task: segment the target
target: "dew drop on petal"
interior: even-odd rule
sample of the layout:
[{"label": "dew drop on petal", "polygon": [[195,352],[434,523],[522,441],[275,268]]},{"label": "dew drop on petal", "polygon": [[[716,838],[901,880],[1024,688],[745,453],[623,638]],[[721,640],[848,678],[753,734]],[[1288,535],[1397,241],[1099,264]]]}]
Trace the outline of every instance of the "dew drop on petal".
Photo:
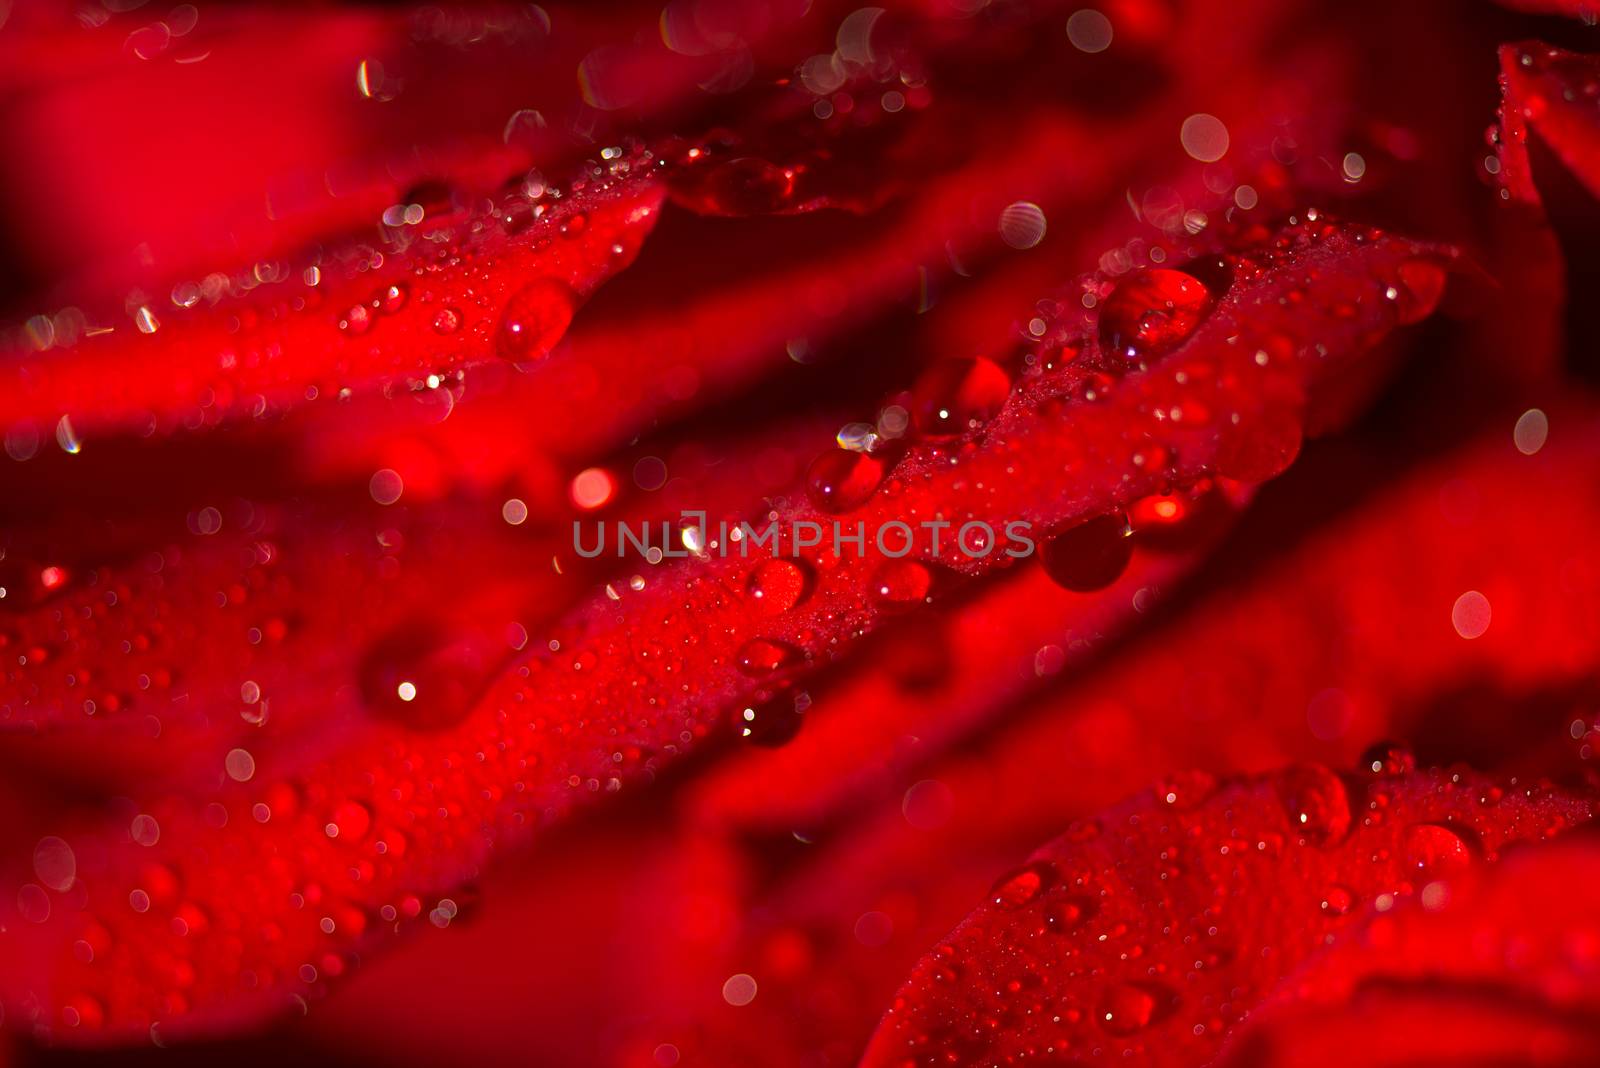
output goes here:
[{"label": "dew drop on petal", "polygon": [[822,511],[834,514],[849,512],[865,504],[876,490],[884,477],[886,465],[882,459],[864,452],[842,449],[832,449],[819,455],[808,467],[806,478],[807,494],[813,505]]},{"label": "dew drop on petal", "polygon": [[1118,513],[1092,518],[1066,530],[1047,541],[1042,550],[1042,562],[1047,574],[1058,585],[1073,592],[1093,592],[1111,585],[1125,572],[1132,558],[1132,541],[1126,516]]},{"label": "dew drop on petal", "polygon": [[1402,263],[1397,270],[1398,284],[1394,286],[1398,320],[1402,324],[1416,323],[1432,314],[1441,300],[1448,278],[1445,267],[1435,260],[1427,257],[1416,257]]},{"label": "dew drop on petal", "polygon": [[507,302],[501,314],[495,336],[496,351],[501,357],[514,362],[526,362],[544,358],[564,336],[576,310],[578,297],[568,285],[553,278],[541,278],[526,284],[516,291]]},{"label": "dew drop on petal", "polygon": [[475,630],[453,631],[439,623],[423,622],[404,624],[374,644],[363,657],[359,669],[359,687],[367,708],[376,717],[420,731],[442,730],[457,725],[469,715],[507,651]]},{"label": "dew drop on petal", "polygon": [[1122,279],[1099,304],[1099,336],[1106,351],[1133,360],[1153,360],[1173,351],[1193,334],[1211,308],[1212,295],[1204,283],[1189,273],[1167,268],[1152,268],[1135,272]]},{"label": "dew drop on petal", "polygon": [[1009,375],[995,362],[983,357],[939,360],[920,375],[913,387],[915,425],[921,435],[934,438],[956,436],[966,432],[971,426],[984,423],[998,412],[1010,394],[1011,382]]},{"label": "dew drop on petal", "polygon": [[1142,1030],[1166,1014],[1173,999],[1171,994],[1153,984],[1135,983],[1115,984],[1106,994],[1101,1006],[1099,1019],[1104,1029],[1113,1035],[1129,1035]]},{"label": "dew drop on petal", "polygon": [[1019,908],[1037,899],[1041,893],[1051,885],[1054,875],[1052,868],[1043,862],[1025,866],[1000,877],[991,888],[990,901],[994,906],[1004,909]]},{"label": "dew drop on petal", "polygon": [[893,605],[909,605],[923,602],[928,595],[932,582],[932,575],[926,566],[914,560],[902,559],[890,559],[883,562],[875,571],[870,587],[872,595],[881,603]]},{"label": "dew drop on petal", "polygon": [[1440,823],[1418,823],[1407,828],[1403,840],[1405,870],[1417,877],[1416,881],[1420,883],[1456,874],[1470,866],[1473,860],[1473,848],[1456,831]]},{"label": "dew drop on petal", "polygon": [[462,314],[459,310],[453,307],[443,307],[436,312],[432,320],[432,329],[438,334],[446,336],[456,333],[461,327],[463,319]]},{"label": "dew drop on petal", "polygon": [[752,568],[746,580],[746,594],[761,613],[768,615],[778,615],[795,607],[808,594],[809,576],[804,568],[796,562],[782,559],[762,560]]},{"label": "dew drop on petal", "polygon": [[754,677],[763,677],[774,673],[792,664],[799,659],[797,651],[784,643],[762,638],[755,638],[743,643],[736,655],[738,666],[744,674]]},{"label": "dew drop on petal", "polygon": [[1304,765],[1288,769],[1277,781],[1277,791],[1292,830],[1307,842],[1317,846],[1336,844],[1348,834],[1352,818],[1347,790],[1340,777],[1322,765]]}]

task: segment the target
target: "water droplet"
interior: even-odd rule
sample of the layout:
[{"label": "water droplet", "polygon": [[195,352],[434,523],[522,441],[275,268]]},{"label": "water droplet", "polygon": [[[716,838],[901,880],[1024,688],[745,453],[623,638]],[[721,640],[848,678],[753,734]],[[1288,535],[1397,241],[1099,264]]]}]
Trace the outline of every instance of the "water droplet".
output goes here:
[{"label": "water droplet", "polygon": [[796,562],[780,559],[760,561],[749,573],[746,583],[746,593],[764,615],[778,615],[795,607],[809,592],[810,577],[806,570]]},{"label": "water droplet", "polygon": [[1128,1035],[1138,1032],[1168,1014],[1174,1006],[1175,997],[1170,991],[1151,983],[1123,983],[1115,986],[1107,993],[1101,1007],[1100,1021],[1105,1030],[1116,1035]]},{"label": "water droplet", "polygon": [[1348,914],[1355,904],[1355,895],[1346,887],[1335,884],[1327,890],[1320,904],[1321,910],[1328,915],[1341,916]]},{"label": "water droplet", "polygon": [[383,290],[378,299],[379,310],[387,314],[393,314],[404,308],[409,298],[409,288],[403,283],[397,282],[388,286]]},{"label": "water droplet", "polygon": [[569,286],[557,279],[541,278],[526,284],[514,293],[503,309],[496,333],[496,350],[503,358],[516,362],[544,359],[565,334],[577,307],[578,298]]},{"label": "water droplet", "polygon": [[1121,280],[1100,303],[1099,333],[1102,344],[1107,351],[1134,360],[1153,360],[1171,352],[1191,336],[1211,307],[1212,297],[1205,285],[1192,275],[1175,269],[1153,268],[1138,271]]},{"label": "water droplet", "polygon": [[376,643],[366,654],[359,669],[359,684],[366,706],[378,717],[417,730],[439,730],[454,726],[469,715],[500,662],[508,653],[503,642],[498,644],[474,629],[452,631],[441,625],[425,622],[405,624]]},{"label": "water droplet", "polygon": [[931,574],[926,566],[918,562],[905,559],[890,559],[881,564],[876,571],[870,588],[873,595],[881,602],[898,605],[906,605],[923,602],[928,595],[932,581]]},{"label": "water droplet", "polygon": [[941,360],[924,371],[914,386],[916,428],[923,436],[935,438],[957,436],[966,432],[970,427],[987,421],[999,411],[1010,394],[1012,380],[1001,367],[989,359],[977,357]]},{"label": "water droplet", "polygon": [[1003,876],[995,882],[990,892],[991,903],[997,907],[1005,909],[1019,908],[1037,899],[1041,893],[1049,887],[1054,879],[1054,872],[1049,864],[1041,862],[1027,865]]},{"label": "water droplet", "polygon": [[1473,859],[1473,851],[1465,839],[1450,827],[1436,823],[1419,823],[1407,828],[1403,840],[1405,869],[1417,877],[1417,882],[1426,882],[1456,874],[1469,867]]},{"label": "water droplet", "polygon": [[357,842],[366,836],[371,827],[372,820],[370,810],[362,803],[352,800],[346,800],[335,807],[328,822],[324,825],[324,832],[331,838],[336,838],[346,842]]},{"label": "water droplet", "polygon": [[752,677],[762,677],[772,674],[793,664],[799,659],[799,651],[783,643],[763,638],[754,638],[744,643],[736,653],[737,662],[741,671]]},{"label": "water droplet", "polygon": [[450,335],[458,332],[462,324],[462,313],[455,307],[443,307],[437,311],[432,321],[432,329],[439,335]]},{"label": "water droplet", "polygon": [[1447,283],[1447,274],[1443,265],[1433,259],[1418,257],[1403,262],[1398,269],[1398,283],[1395,287],[1398,319],[1401,324],[1411,324],[1427,318],[1437,307]]},{"label": "water droplet", "polygon": [[1292,413],[1273,409],[1243,419],[1239,424],[1226,426],[1221,436],[1215,463],[1217,472],[1225,477],[1248,483],[1260,483],[1272,479],[1287,469],[1297,457],[1303,443],[1303,432],[1299,419]]},{"label": "water droplet", "polygon": [[1070,16],[1066,25],[1069,40],[1076,49],[1091,54],[1105,51],[1113,41],[1113,26],[1110,20],[1101,12],[1091,9],[1082,9]]},{"label": "water droplet", "polygon": [[746,156],[710,164],[696,181],[696,192],[689,197],[689,206],[704,214],[732,216],[761,215],[781,211],[792,206],[795,193],[795,172],[765,159]]},{"label": "water droplet", "polygon": [[1043,566],[1052,580],[1065,589],[1077,592],[1092,592],[1110,586],[1125,572],[1132,557],[1132,545],[1127,517],[1119,513],[1092,518],[1064,531],[1045,543],[1042,554]]},{"label": "water droplet", "polygon": [[345,312],[338,321],[338,329],[348,336],[360,336],[370,332],[376,319],[369,306],[363,304],[353,306]]},{"label": "water droplet", "polygon": [[886,468],[884,460],[866,453],[834,448],[819,455],[810,465],[807,472],[807,490],[809,499],[819,510],[834,514],[849,512],[866,503],[882,481]]},{"label": "water droplet", "polygon": [[1292,768],[1282,774],[1277,783],[1277,792],[1292,829],[1310,844],[1321,846],[1337,843],[1347,835],[1352,822],[1348,795],[1342,779],[1327,768],[1319,765],[1305,765]]},{"label": "water droplet", "polygon": [[1374,775],[1389,777],[1403,776],[1416,769],[1416,756],[1406,745],[1390,741],[1383,741],[1375,744],[1363,752],[1359,762],[1360,768]]}]

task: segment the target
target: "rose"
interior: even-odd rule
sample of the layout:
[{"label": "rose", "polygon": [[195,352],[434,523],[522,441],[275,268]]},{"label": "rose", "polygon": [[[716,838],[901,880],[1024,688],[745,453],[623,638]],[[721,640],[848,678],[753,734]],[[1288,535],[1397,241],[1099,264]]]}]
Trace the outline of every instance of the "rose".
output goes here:
[{"label": "rose", "polygon": [[[1374,639],[1349,669],[1312,626],[1264,631],[1262,662],[1310,665],[1296,700],[1242,702],[1225,680],[1260,676],[1228,661],[1195,673],[1184,657],[1224,658],[1207,624],[1259,618],[1212,593],[1174,653],[1146,626],[1127,677],[1158,689],[1147,716],[1118,718],[1116,688],[1092,705],[1084,635],[1125,628],[1207,556],[1231,513],[1320,434],[1365,409],[1392,361],[1372,346],[1433,310],[1453,251],[1329,218],[1396,219],[1457,244],[1497,226],[1495,275],[1516,299],[1461,333],[1471,375],[1388,391],[1384,412],[1272,486],[1191,588],[1296,529],[1293,493],[1363,495],[1362,446],[1450,397],[1430,441],[1492,425],[1506,381],[1548,391],[1559,351],[1542,331],[1559,306],[1544,230],[1496,212],[1491,190],[1435,196],[1461,168],[1459,84],[1390,74],[1403,123],[1341,112],[1358,59],[1420,14],[1339,23],[1296,56],[1275,49],[1298,13],[1264,5],[1225,38],[1206,3],[1165,11],[1122,5],[1101,24],[1036,12],[667,10],[654,43],[629,43],[630,13],[569,35],[561,14],[370,16],[326,24],[354,83],[325,116],[288,97],[280,121],[335,131],[281,164],[286,175],[385,155],[389,128],[426,147],[427,167],[374,172],[356,197],[257,214],[257,159],[196,190],[168,171],[138,199],[150,265],[69,285],[83,309],[27,319],[9,363],[7,442],[33,510],[6,548],[16,608],[10,721],[48,740],[11,739],[14,754],[78,797],[71,812],[31,796],[17,831],[6,1008],[37,1041],[105,1043],[249,1027],[293,998],[330,999],[314,1020],[360,1018],[362,990],[438,1004],[455,985],[418,980],[452,966],[508,984],[550,984],[564,1011],[527,1029],[492,999],[485,1052],[532,1043],[567,1061],[854,1061],[905,967],[1037,840],[1163,771],[1194,764],[1223,774],[1299,759],[1333,759],[1398,726],[1429,751],[1443,732],[1419,711],[1462,680],[1461,648],[1500,649],[1508,701],[1532,684],[1562,688],[1586,660],[1582,524],[1533,523],[1506,504],[1530,477],[1463,454],[1447,515],[1477,521],[1472,471],[1496,472],[1499,545],[1538,548],[1473,557],[1470,535],[1420,524],[1419,559],[1349,611],[1350,627],[1416,621],[1404,658]],[[748,516],[763,496],[785,514],[1024,516],[1057,534],[1042,570],[1008,572],[976,558],[940,572],[926,559],[691,560],[633,577],[545,564],[574,510],[651,519],[689,506]],[[184,66],[221,106],[179,158],[216,145],[240,58],[296,19],[212,26],[184,11],[65,32],[32,13],[10,27],[59,49],[118,45],[121,85],[162,101]],[[553,928],[515,955],[484,905],[478,957],[469,930],[437,943],[445,960],[419,967],[420,938],[352,983],[340,977],[403,928],[454,927],[477,911],[460,887],[487,865],[492,888],[531,827],[593,806],[610,851],[543,831],[528,855],[561,871],[507,895]],[[952,787],[937,761],[1021,702],[1086,752],[1131,754],[1128,769],[1059,802],[1049,748],[1001,762],[981,804]],[[418,81],[470,89],[505,115],[528,48],[572,59],[583,99],[547,86],[542,120],[515,110],[489,152],[474,119],[432,111]],[[1086,1004],[1129,989],[1106,1034],[1157,1059],[1187,1056],[1143,977],[1092,984]],[[35,244],[61,265],[89,256],[111,230],[52,228]],[[886,346],[885,369],[778,373],[787,362]],[[984,1018],[984,1040],[950,1031],[966,1059],[1033,1038],[1022,1021]],[[63,98],[94,121],[120,122],[116,92],[83,98],[46,85],[36,116]],[[1325,545],[1261,586],[1267,607],[1339,553]],[[1492,725],[1474,731],[1481,763],[1541,737]],[[614,791],[670,802],[679,818],[661,828],[622,801],[576,805]],[[372,219],[380,235],[303,252],[306,235]],[[908,332],[898,302],[969,276]],[[1377,522],[1354,567],[1392,567],[1394,532]],[[686,747],[724,756],[699,785],[675,786]],[[404,1042],[460,1043],[460,1030],[417,1012]],[[1550,123],[1556,153],[1583,175],[1582,127]],[[1580,481],[1581,457],[1547,454],[1549,495]],[[1452,592],[1456,552],[1501,583]],[[1067,222],[1107,218],[1127,198],[1140,217],[1082,237]],[[1546,415],[1517,418],[1516,447],[1541,454]],[[957,815],[976,832],[946,854],[927,841]],[[1173,727],[1170,751],[1128,747],[1154,721]],[[1556,587],[1564,611],[1518,612],[1519,597]],[[208,275],[222,234],[249,273]],[[999,937],[967,949],[978,971],[1011,952]],[[1425,521],[1439,491],[1424,481],[1401,495]],[[94,169],[32,157],[27,180]],[[1057,100],[1051,55],[1069,56],[1073,98]],[[763,835],[812,843],[793,855],[744,844]],[[1210,789],[1191,775],[1167,780],[1162,799]],[[619,996],[614,968],[658,973]],[[787,748],[729,754],[734,735]],[[555,962],[578,959],[592,978],[572,985]],[[1063,699],[1035,696],[1070,663]],[[1536,351],[1507,368],[1506,335]],[[619,881],[616,851],[645,858]]]}]

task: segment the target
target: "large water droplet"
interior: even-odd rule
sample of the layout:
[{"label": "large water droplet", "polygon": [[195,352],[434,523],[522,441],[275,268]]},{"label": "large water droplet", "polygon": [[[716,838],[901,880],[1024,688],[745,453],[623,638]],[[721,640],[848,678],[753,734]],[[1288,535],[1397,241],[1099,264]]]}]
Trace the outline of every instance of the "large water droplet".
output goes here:
[{"label": "large water droplet", "polygon": [[934,438],[957,436],[993,417],[1004,404],[1011,390],[1011,379],[1002,368],[991,360],[981,357],[940,360],[923,372],[914,385],[916,429],[924,436]]},{"label": "large water droplet", "polygon": [[497,326],[495,342],[497,354],[516,363],[543,359],[564,336],[577,307],[578,297],[566,283],[552,278],[541,278],[528,283],[516,291],[506,303]]},{"label": "large water droplet", "polygon": [[778,559],[771,559],[758,562],[746,578],[746,594],[764,615],[778,615],[795,607],[809,592],[810,576],[801,565],[793,561]]},{"label": "large water droplet", "polygon": [[1211,307],[1212,295],[1200,280],[1182,271],[1164,268],[1139,270],[1122,279],[1100,304],[1099,335],[1106,351],[1134,360],[1153,360],[1171,352],[1192,335]]},{"label": "large water droplet", "polygon": [[1426,318],[1437,308],[1447,282],[1446,269],[1438,262],[1430,258],[1419,257],[1405,261],[1398,267],[1396,284],[1392,288],[1397,310],[1398,319],[1401,324],[1411,324]]},{"label": "large water droplet", "polygon": [[1347,791],[1342,780],[1330,770],[1319,765],[1307,765],[1291,768],[1282,775],[1277,784],[1278,795],[1287,815],[1291,828],[1310,844],[1321,846],[1337,843],[1345,837],[1351,826],[1351,813]]},{"label": "large water droplet", "polygon": [[1043,566],[1052,580],[1065,589],[1077,592],[1092,592],[1109,586],[1123,574],[1131,560],[1132,546],[1127,518],[1119,513],[1095,517],[1070,528],[1046,542],[1042,551]]},{"label": "large water droplet", "polygon": [[1419,823],[1407,828],[1403,840],[1405,869],[1421,883],[1447,877],[1465,870],[1473,861],[1473,851],[1467,841],[1452,828],[1439,823]]},{"label": "large water droplet", "polygon": [[1041,862],[1027,865],[1004,875],[996,881],[991,889],[990,899],[994,906],[1005,909],[1019,908],[1037,899],[1053,882],[1054,872],[1049,864]]},{"label": "large water droplet", "polygon": [[821,511],[836,514],[851,511],[867,502],[882,481],[886,468],[884,461],[866,453],[834,448],[819,455],[810,465],[807,472],[807,491],[810,501]]},{"label": "large water droplet", "polygon": [[452,631],[439,624],[425,622],[405,624],[373,645],[359,667],[359,682],[366,705],[376,716],[418,730],[438,730],[456,725],[469,714],[507,650],[476,630]]},{"label": "large water droplet", "polygon": [[922,602],[928,595],[932,582],[931,574],[926,566],[918,562],[905,559],[890,559],[879,566],[874,575],[870,589],[875,598],[883,603],[895,605],[908,605]]}]

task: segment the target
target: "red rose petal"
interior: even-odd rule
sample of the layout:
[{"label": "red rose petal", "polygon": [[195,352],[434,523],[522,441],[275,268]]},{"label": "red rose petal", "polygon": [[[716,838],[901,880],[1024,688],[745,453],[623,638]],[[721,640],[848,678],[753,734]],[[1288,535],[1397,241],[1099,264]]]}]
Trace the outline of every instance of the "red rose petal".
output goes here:
[{"label": "red rose petal", "polygon": [[1591,802],[1544,787],[1506,789],[1474,776],[1426,773],[1400,778],[1355,779],[1310,764],[1261,779],[1143,796],[1078,824],[995,884],[987,901],[920,964],[869,1046],[862,1064],[904,1066],[1045,1055],[1071,1059],[1102,1053],[1136,1065],[1191,1064],[1213,1055],[1228,1031],[1294,967],[1359,917],[1493,859],[1513,841],[1545,838],[1590,818]]},{"label": "red rose petal", "polygon": [[[435,734],[377,733],[323,763],[225,790],[205,813],[180,798],[143,804],[159,837],[123,827],[78,836],[88,894],[80,908],[59,907],[29,934],[12,986],[55,1006],[86,995],[102,1005],[106,1035],[210,1025],[276,1005],[339,974],[384,913],[446,893],[481,862],[491,844],[586,797],[650,776],[660,764],[714,731],[732,704],[759,689],[739,666],[738,648],[755,637],[784,642],[821,659],[899,610],[902,590],[918,600],[934,579],[925,562],[868,557],[813,561],[794,610],[775,618],[752,604],[744,589],[751,563],[735,558],[664,572],[641,590],[598,599],[533,646],[543,650],[500,678],[461,726]],[[1030,518],[1047,530],[1134,494],[1204,474],[1229,439],[1289,420],[1323,365],[1354,358],[1396,324],[1397,269],[1425,251],[1400,239],[1318,223],[1293,229],[1255,259],[1189,341],[1164,361],[1113,384],[1101,402],[1073,399],[1088,379],[1077,366],[1029,377],[996,419],[961,442],[914,450],[862,512],[877,522],[939,509],[954,520]],[[127,908],[151,864],[161,865],[182,889],[181,904],[206,914],[209,931],[239,930],[236,940],[175,928],[168,907]],[[107,928],[121,951],[111,967],[87,969],[66,951],[89,921]],[[1170,460],[1165,475],[1136,463],[1133,456],[1159,446]],[[1062,322],[1041,345],[1053,347],[1094,326]],[[1002,556],[956,561],[967,571],[993,570]],[[256,990],[240,996],[235,978],[244,971],[256,977]],[[182,998],[173,997],[174,973],[184,977]],[[964,459],[954,468],[943,455],[949,447]]]},{"label": "red rose petal", "polygon": [[1349,1049],[1362,1049],[1363,1063],[1379,1066],[1457,1065],[1470,1062],[1585,1066],[1600,1058],[1600,1002],[1594,983],[1600,949],[1600,852],[1592,835],[1580,833],[1556,842],[1514,852],[1497,865],[1465,872],[1337,937],[1332,945],[1282,985],[1228,1043],[1221,1063],[1229,1068],[1309,1068],[1347,1063]]},{"label": "red rose petal", "polygon": [[1498,148],[1504,186],[1517,199],[1531,203],[1539,202],[1528,154],[1529,136],[1539,136],[1592,195],[1600,198],[1600,57],[1576,54],[1534,40],[1503,46],[1500,51],[1503,98]]},{"label": "red rose petal", "polygon": [[[492,338],[504,318],[538,319],[539,345],[501,353],[509,361],[537,360],[564,329],[574,305],[633,259],[655,220],[663,193],[651,173],[651,157],[637,153],[608,161],[593,174],[575,178],[565,197],[547,207],[515,194],[500,200],[488,216],[447,222],[384,249],[358,245],[224,290],[240,293],[209,307],[197,290],[193,309],[141,304],[125,318],[89,321],[80,337],[62,341],[64,351],[28,351],[21,342],[0,367],[0,420],[14,444],[19,433],[56,437],[70,451],[82,431],[170,428],[262,415],[318,399],[333,404],[342,394],[388,384],[422,390],[495,353]],[[33,340],[39,350],[55,346],[54,332]]]}]

